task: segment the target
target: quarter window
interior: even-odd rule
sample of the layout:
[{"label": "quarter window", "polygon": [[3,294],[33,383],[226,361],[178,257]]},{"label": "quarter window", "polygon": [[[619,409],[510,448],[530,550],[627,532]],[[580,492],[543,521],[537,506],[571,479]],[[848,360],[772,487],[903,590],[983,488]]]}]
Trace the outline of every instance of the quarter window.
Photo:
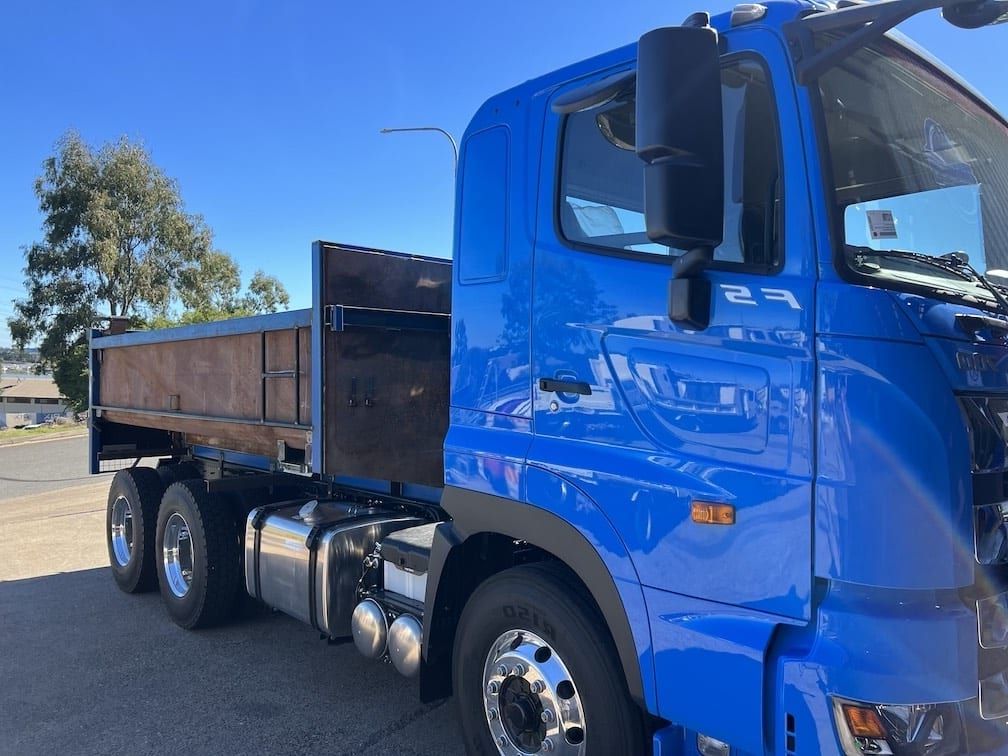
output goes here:
[{"label": "quarter window", "polygon": [[[643,162],[635,155],[635,99],[632,92],[603,106],[569,115],[564,124],[559,205],[560,226],[564,238],[576,244],[665,256],[679,255],[680,251],[650,241],[646,236],[643,209]],[[768,268],[779,264],[778,233],[782,192],[778,137],[773,102],[763,67],[756,62],[743,60],[728,65],[722,71],[722,89],[725,159],[725,221],[723,242],[715,251],[715,261]]]}]

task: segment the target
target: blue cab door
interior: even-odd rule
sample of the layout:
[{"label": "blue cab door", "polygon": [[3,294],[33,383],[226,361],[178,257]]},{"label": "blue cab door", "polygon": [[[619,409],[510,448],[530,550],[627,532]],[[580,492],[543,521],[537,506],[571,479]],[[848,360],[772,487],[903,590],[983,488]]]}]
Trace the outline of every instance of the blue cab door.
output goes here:
[{"label": "blue cab door", "polygon": [[[723,70],[726,220],[723,244],[716,251],[716,265],[702,273],[713,285],[709,327],[690,331],[668,319],[671,251],[649,242],[643,232],[643,167],[633,151],[633,90],[598,108],[563,117],[546,107],[532,281],[533,440],[528,454],[530,500],[535,499],[535,469],[578,488],[605,516],[623,541],[646,595],[675,596],[738,607],[793,623],[810,617],[812,576],[813,323],[814,257],[793,84],[771,72],[788,70],[785,52],[775,35],[756,29],[731,33]],[[690,518],[694,502],[730,505],[736,514],[733,525],[698,524]],[[561,85],[549,95],[551,101],[575,88],[633,66],[629,61]]]}]

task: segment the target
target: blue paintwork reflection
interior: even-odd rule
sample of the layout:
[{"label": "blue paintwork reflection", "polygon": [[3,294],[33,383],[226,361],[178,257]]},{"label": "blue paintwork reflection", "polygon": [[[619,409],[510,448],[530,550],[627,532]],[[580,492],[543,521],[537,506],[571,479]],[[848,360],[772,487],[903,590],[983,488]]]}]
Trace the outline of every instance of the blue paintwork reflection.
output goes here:
[{"label": "blue paintwork reflection", "polygon": [[968,438],[959,407],[929,350],[921,345],[824,336],[820,338],[819,475],[816,502],[816,575],[864,584],[900,588],[953,588],[973,583],[970,463]]},{"label": "blue paintwork reflection", "polygon": [[[479,143],[489,135],[503,132],[493,127],[502,121],[501,109],[507,106],[512,112],[517,104],[533,113],[543,108],[541,102],[524,103],[525,93],[504,93],[486,102],[474,117],[462,142],[462,168],[459,178],[456,203],[457,217],[463,218],[465,199],[471,212],[478,205],[477,217],[506,218],[506,227],[494,235],[491,228],[462,234],[461,227],[456,229],[453,298],[453,328],[451,386],[451,405],[475,412],[531,418],[531,391],[529,321],[531,302],[531,259],[534,231],[528,220],[529,185],[526,147],[530,138],[530,122],[520,118],[508,124],[506,165],[499,166],[495,174],[485,176],[489,159],[483,155],[473,166],[466,162],[471,143]],[[468,187],[494,181],[507,183],[512,190],[507,193],[471,191]],[[495,275],[461,278],[466,271],[492,271]],[[507,206],[502,208],[482,206],[503,200]],[[485,256],[493,257],[491,266],[480,261]]]},{"label": "blue paintwork reflection", "polygon": [[823,333],[877,339],[880,334],[885,334],[887,339],[910,342],[922,342],[921,334],[909,314],[892,293],[884,290],[852,286],[844,282],[828,281],[819,283],[817,291],[817,333]]},{"label": "blue paintwork reflection", "polygon": [[600,508],[571,482],[549,471],[529,465],[527,475],[527,502],[552,512],[575,526],[602,558],[610,572],[627,613],[638,655],[648,706],[657,708],[655,689],[651,630],[648,620],[648,612],[639,578],[624,542]]},{"label": "blue paintwork reflection", "polygon": [[[765,451],[768,444],[770,377],[765,368],[749,365],[732,364],[714,355],[682,354],[672,363],[667,351],[634,337],[614,335],[604,338],[603,348],[611,373],[618,383],[631,414],[655,442],[667,448],[676,448],[682,440],[721,449],[758,453]],[[774,409],[778,425],[787,428],[787,417],[780,417],[781,403]]]},{"label": "blue paintwork reflection", "polygon": [[[762,733],[763,717],[764,655],[778,622],[766,615],[727,607],[717,607],[707,602],[647,588],[646,596],[652,615],[652,632],[654,639],[657,669],[675,670],[680,685],[687,680],[692,694],[677,702],[676,711],[694,729],[727,742],[744,752],[764,753]],[[721,679],[710,664],[712,650],[720,657],[730,659],[732,674],[730,679]],[[723,704],[732,700],[747,702],[744,706],[733,707],[730,716],[726,716]],[[721,698],[722,706],[709,706],[712,692]]]},{"label": "blue paintwork reflection", "polygon": [[[809,582],[811,544],[808,532],[802,538],[780,523],[808,521],[810,489],[806,481],[792,483],[742,470],[713,469],[693,461],[662,454],[643,455],[630,450],[614,450],[602,457],[589,442],[561,441],[537,437],[529,450],[530,459],[552,459],[566,454],[572,461],[565,464],[550,462],[547,468],[574,482],[603,509],[630,549],[643,583],[693,596],[717,597],[717,601],[760,609],[779,616],[810,601],[809,590],[794,587]],[[694,499],[735,503],[740,527],[702,527],[690,520],[690,503]],[[767,554],[774,554],[773,569],[753,570],[750,565],[765,562]],[[590,473],[572,460],[577,458],[593,460]],[[775,587],[775,593],[766,592],[767,585]]]},{"label": "blue paintwork reflection", "polygon": [[531,423],[526,419],[452,408],[450,426],[445,442],[445,484],[505,497],[520,501],[525,501],[525,461],[531,437]]}]

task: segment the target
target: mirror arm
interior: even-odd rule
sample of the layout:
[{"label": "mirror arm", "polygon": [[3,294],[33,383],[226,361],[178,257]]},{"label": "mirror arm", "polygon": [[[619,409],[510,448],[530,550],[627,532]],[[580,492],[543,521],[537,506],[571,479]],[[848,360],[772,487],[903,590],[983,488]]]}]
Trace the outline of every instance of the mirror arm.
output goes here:
[{"label": "mirror arm", "polygon": [[[890,8],[885,8],[884,12],[866,22],[861,26],[820,50],[816,50],[815,35],[817,31],[833,30],[833,24],[825,25],[820,29],[810,23],[813,19],[819,20],[815,15],[794,23],[796,62],[796,76],[800,85],[807,85],[858,50],[880,39],[885,33],[922,10],[941,6],[940,0],[924,0],[908,5],[898,1]],[[859,23],[853,19],[844,19],[841,14],[848,10],[861,11],[864,6],[852,6],[828,14],[837,16],[828,20],[842,20],[846,23],[836,25],[837,31]]]},{"label": "mirror arm", "polygon": [[555,100],[551,107],[554,113],[565,115],[591,109],[607,104],[620,96],[632,91],[635,87],[637,74],[636,70],[620,72],[574,90],[559,97]]},{"label": "mirror arm", "polygon": [[673,270],[672,279],[678,279],[691,278],[697,273],[708,266],[713,260],[713,248],[709,246],[700,246],[691,249],[677,258],[673,266]]},{"label": "mirror arm", "polygon": [[[904,21],[922,12],[940,8],[946,11],[977,4],[977,0],[877,0],[873,2],[853,4],[833,10],[813,13],[789,24],[787,30],[796,64],[796,73],[799,84],[807,85],[854,52],[882,37],[885,33]],[[841,37],[821,50],[816,48],[815,35],[830,31],[842,33]]]}]

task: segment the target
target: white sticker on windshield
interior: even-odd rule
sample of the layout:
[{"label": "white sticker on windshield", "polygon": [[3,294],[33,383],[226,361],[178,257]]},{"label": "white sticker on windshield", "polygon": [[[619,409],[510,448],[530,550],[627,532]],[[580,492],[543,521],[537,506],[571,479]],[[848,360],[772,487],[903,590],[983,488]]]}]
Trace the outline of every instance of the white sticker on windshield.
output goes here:
[{"label": "white sticker on windshield", "polygon": [[866,210],[871,239],[897,239],[897,232],[893,212],[888,210]]}]

